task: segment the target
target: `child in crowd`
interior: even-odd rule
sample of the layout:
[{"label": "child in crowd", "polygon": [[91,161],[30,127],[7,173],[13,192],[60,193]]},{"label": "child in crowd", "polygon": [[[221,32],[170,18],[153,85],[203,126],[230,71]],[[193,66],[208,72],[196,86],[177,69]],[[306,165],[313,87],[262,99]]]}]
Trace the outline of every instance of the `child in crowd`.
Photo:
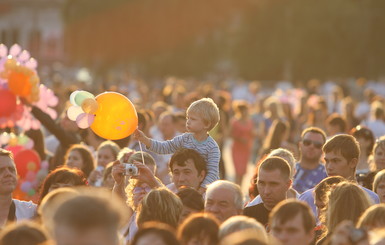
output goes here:
[{"label": "child in crowd", "polygon": [[203,156],[207,163],[207,174],[198,191],[202,194],[206,189],[206,185],[210,184],[218,179],[220,152],[217,142],[207,133],[218,124],[220,118],[219,113],[219,109],[212,99],[208,98],[203,98],[192,103],[187,110],[187,118],[186,125],[187,133],[177,136],[171,140],[165,141],[157,141],[146,137],[142,131],[138,130],[134,133],[135,138],[145,144],[150,150],[159,154],[171,154],[181,148],[187,148],[196,150]]}]

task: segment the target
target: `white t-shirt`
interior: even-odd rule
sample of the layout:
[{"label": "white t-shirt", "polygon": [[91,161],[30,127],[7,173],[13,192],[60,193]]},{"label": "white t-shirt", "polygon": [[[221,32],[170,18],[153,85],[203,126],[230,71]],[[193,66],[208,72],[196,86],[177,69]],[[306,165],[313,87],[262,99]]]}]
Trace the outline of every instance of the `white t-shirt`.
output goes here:
[{"label": "white t-shirt", "polygon": [[13,199],[13,201],[15,204],[15,212],[16,220],[18,221],[26,219],[30,219],[34,217],[36,213],[36,211],[37,205],[30,201],[29,202],[17,200],[18,199]]}]

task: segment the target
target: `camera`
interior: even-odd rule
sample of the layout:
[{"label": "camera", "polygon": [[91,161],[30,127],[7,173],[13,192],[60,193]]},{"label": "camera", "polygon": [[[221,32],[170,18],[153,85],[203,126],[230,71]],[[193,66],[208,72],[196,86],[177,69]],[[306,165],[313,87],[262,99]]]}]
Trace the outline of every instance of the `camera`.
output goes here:
[{"label": "camera", "polygon": [[125,175],[128,176],[137,176],[138,174],[138,169],[135,164],[127,164],[129,163],[125,164]]}]

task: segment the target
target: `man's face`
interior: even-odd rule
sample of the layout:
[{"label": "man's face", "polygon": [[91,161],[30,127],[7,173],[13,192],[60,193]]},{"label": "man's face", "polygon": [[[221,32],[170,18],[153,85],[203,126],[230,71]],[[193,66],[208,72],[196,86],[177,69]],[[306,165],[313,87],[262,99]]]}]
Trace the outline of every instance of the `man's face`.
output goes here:
[{"label": "man's face", "polygon": [[260,169],[257,180],[257,187],[265,207],[270,210],[277,204],[281,201],[286,199],[286,193],[291,185],[291,180],[282,176],[281,171],[277,169],[269,171],[269,170]]},{"label": "man's face", "polygon": [[55,239],[58,245],[106,245],[104,244],[118,245],[118,238],[116,234],[110,234],[111,232],[101,228],[96,227],[94,228],[90,228],[84,231],[79,231],[73,228],[66,225],[56,225],[54,235],[55,233]]},{"label": "man's face", "polygon": [[178,189],[183,186],[186,186],[191,187],[195,189],[198,189],[205,176],[205,172],[202,170],[200,174],[196,168],[192,159],[189,159],[185,161],[185,166],[180,166],[176,163],[173,164],[172,173],[172,179],[175,185]]},{"label": "man's face", "polygon": [[221,223],[233,216],[241,214],[241,210],[238,210],[234,202],[235,199],[233,191],[226,188],[219,187],[206,193],[205,206],[205,212],[212,213]]},{"label": "man's face", "polygon": [[317,133],[311,132],[307,132],[304,136],[301,142],[299,143],[300,145],[301,156],[303,160],[308,161],[320,161],[320,159],[322,155],[322,146],[324,142],[322,135]]},{"label": "man's face", "polygon": [[10,194],[15,190],[17,183],[17,174],[15,166],[13,160],[7,156],[0,156],[0,194]]},{"label": "man's face", "polygon": [[301,216],[299,213],[292,219],[287,221],[283,224],[277,221],[277,219],[273,219],[271,226],[271,234],[276,238],[283,244],[288,245],[309,245],[312,241],[315,235],[312,228],[308,233],[305,231],[303,221]]},{"label": "man's face", "polygon": [[165,139],[170,139],[174,137],[175,135],[176,126],[175,125],[172,120],[172,117],[168,115],[167,116],[161,117],[159,121],[159,129]]},{"label": "man's face", "polygon": [[354,172],[357,163],[356,159],[353,159],[350,163],[344,158],[340,152],[327,152],[329,153],[325,153],[325,165],[328,177],[329,176],[340,176],[349,179],[353,178],[355,173]]}]

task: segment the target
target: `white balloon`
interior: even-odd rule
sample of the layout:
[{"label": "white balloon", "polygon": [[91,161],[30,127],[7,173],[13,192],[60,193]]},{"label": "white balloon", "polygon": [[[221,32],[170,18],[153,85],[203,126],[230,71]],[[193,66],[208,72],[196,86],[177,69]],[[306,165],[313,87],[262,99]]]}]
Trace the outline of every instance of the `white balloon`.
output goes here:
[{"label": "white balloon", "polygon": [[6,57],[8,54],[8,50],[7,46],[3,45],[5,44],[0,44],[0,58],[2,57]]},{"label": "white balloon", "polygon": [[73,121],[76,121],[77,117],[81,114],[84,113],[84,112],[81,107],[77,106],[72,106],[68,108],[67,113],[68,118]]}]

